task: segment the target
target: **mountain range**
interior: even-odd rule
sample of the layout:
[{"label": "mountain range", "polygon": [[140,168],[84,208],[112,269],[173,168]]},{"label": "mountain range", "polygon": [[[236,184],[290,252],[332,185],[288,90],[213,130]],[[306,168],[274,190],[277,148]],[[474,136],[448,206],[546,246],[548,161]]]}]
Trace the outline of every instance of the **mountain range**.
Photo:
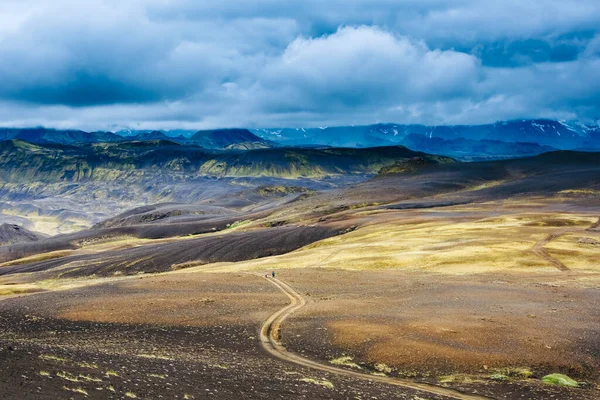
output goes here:
[{"label": "mountain range", "polygon": [[588,124],[542,119],[505,121],[481,125],[445,125],[441,126],[382,124],[359,126],[344,126],[313,128],[233,129],[222,129],[195,131],[183,130],[160,131],[156,130],[123,130],[116,132],[87,132],[79,130],[61,130],[41,128],[0,128],[0,141],[18,139],[37,144],[69,144],[159,140],[166,140],[185,145],[193,145],[215,150],[247,150],[277,147],[337,147],[360,148],[402,145],[414,150],[448,156],[467,161],[510,158],[530,156],[556,150],[600,151],[600,127],[596,124]]},{"label": "mountain range", "polygon": [[[11,140],[20,140],[35,144],[64,144],[68,145],[79,144],[143,141],[170,141],[182,144],[194,145],[209,149],[246,149],[269,148],[277,145],[261,138],[246,129],[222,129],[197,131],[192,135],[185,136],[181,133],[176,136],[169,136],[165,132],[157,130],[151,131],[128,131],[126,137],[118,133],[98,131],[94,132],[87,132],[79,130],[62,130],[42,128],[0,128],[0,141]],[[171,135],[177,131],[166,131]]]},{"label": "mountain range", "polygon": [[431,164],[454,162],[451,158],[431,155],[410,150],[402,146],[396,146],[358,149],[340,148],[313,149],[307,148],[268,148],[251,151],[235,150],[225,151],[211,150],[191,145],[182,145],[172,141],[158,140],[84,144],[78,145],[50,144],[40,145],[16,139],[0,142],[0,182],[23,183],[37,181],[50,183],[66,181],[132,179],[137,174],[147,177],[152,175],[177,174],[188,176],[238,177],[320,178],[328,176],[360,174],[375,174],[382,168],[395,162],[419,157]]},{"label": "mountain range", "polygon": [[59,130],[39,127],[37,128],[0,128],[0,140],[7,140],[18,139],[29,142],[38,144],[51,143],[60,143],[64,144],[81,143],[111,142],[125,140],[122,136],[109,132],[87,132],[79,130]]},{"label": "mountain range", "polygon": [[446,155],[467,160],[473,160],[491,158],[509,158],[535,155],[554,150],[600,150],[600,127],[596,124],[588,124],[542,119],[505,121],[481,125],[445,125],[441,126],[382,124],[362,126],[343,126],[314,128],[252,129],[252,132],[265,139],[275,141],[283,145],[323,145],[339,147],[367,147],[400,144],[419,151]]},{"label": "mountain range", "polygon": [[[0,223],[16,224],[33,231],[51,234],[76,231],[136,207],[160,203],[179,203],[216,202],[220,205],[234,203],[237,208],[251,205],[254,194],[234,195],[263,186],[275,187],[277,192],[290,186],[316,190],[326,190],[355,183],[377,174],[386,167],[398,165],[395,169],[455,162],[451,158],[429,155],[398,146],[359,149],[343,148],[289,148],[280,147],[249,150],[212,150],[189,144],[180,144],[170,140],[123,141],[115,142],[67,144],[50,143],[36,144],[17,139],[0,141]],[[200,135],[194,140],[201,140],[212,135]],[[418,157],[419,163],[409,161]],[[6,241],[13,237],[6,233]]]}]

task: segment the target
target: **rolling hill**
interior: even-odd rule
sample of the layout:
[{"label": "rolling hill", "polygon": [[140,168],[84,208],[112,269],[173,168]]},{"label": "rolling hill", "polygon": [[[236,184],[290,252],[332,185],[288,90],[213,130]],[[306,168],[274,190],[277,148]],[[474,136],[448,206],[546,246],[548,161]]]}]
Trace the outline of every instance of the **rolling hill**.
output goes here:
[{"label": "rolling hill", "polygon": [[0,246],[2,246],[19,243],[23,243],[34,242],[39,240],[44,237],[44,236],[30,231],[24,228],[14,224],[5,224],[0,225]]}]

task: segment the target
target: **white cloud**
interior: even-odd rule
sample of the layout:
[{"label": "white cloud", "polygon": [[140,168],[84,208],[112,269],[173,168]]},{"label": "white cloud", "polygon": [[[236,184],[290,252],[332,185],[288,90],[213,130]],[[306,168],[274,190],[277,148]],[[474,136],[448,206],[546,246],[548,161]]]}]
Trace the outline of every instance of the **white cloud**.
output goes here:
[{"label": "white cloud", "polygon": [[[433,123],[476,123],[508,118],[567,116],[586,119],[600,116],[600,27],[600,3],[590,0],[525,2],[514,0],[412,0],[399,2],[391,0],[295,0],[283,3],[278,0],[233,0],[225,2],[180,0],[99,0],[81,1],[4,0],[0,23],[0,125],[41,125],[103,129],[115,126],[186,127],[360,124],[381,121]],[[521,63],[513,62],[534,51],[539,53]],[[532,49],[526,39],[547,45]],[[492,67],[485,58],[492,54],[496,66]],[[556,51],[561,51],[560,62],[552,61]]]},{"label": "white cloud", "polygon": [[354,108],[358,106],[379,107],[401,102],[420,101],[442,97],[447,98],[469,94],[478,78],[478,60],[470,55],[453,51],[430,50],[423,42],[412,41],[404,37],[399,37],[376,27],[342,27],[334,34],[316,38],[299,38],[290,43],[281,56],[267,65],[258,82],[257,96],[263,105],[276,104],[284,108],[325,112],[342,108]]}]

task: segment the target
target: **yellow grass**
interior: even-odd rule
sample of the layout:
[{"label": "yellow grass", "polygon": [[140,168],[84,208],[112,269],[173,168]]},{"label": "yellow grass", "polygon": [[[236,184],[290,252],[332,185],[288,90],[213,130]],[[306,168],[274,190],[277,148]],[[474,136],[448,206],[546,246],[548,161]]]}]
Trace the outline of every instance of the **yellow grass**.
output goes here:
[{"label": "yellow grass", "polygon": [[76,393],[81,394],[87,397],[88,396],[88,392],[84,389],[80,387],[76,388],[70,388],[66,386],[62,386],[64,390]]},{"label": "yellow grass", "polygon": [[330,360],[329,362],[334,365],[344,366],[356,369],[362,369],[359,365],[352,361],[354,359],[351,357],[347,356],[343,356],[338,358]]},{"label": "yellow grass", "polygon": [[[584,232],[580,233],[566,234],[556,239],[545,246],[548,252],[551,256],[560,260],[569,268],[573,270],[578,270],[592,272],[597,272],[600,268],[600,233]],[[595,242],[599,243],[598,245],[592,244]]]},{"label": "yellow grass", "polygon": [[41,291],[40,290],[31,285],[20,285],[16,287],[12,285],[10,286],[0,285],[0,296],[8,296],[33,293]]},{"label": "yellow grass", "polygon": [[167,356],[155,354],[138,354],[138,357],[153,359],[168,360],[172,361],[174,359],[172,358]]},{"label": "yellow grass", "polygon": [[570,190],[564,190],[560,192],[559,193],[559,194],[572,195],[577,195],[596,196],[600,196],[600,190],[584,189],[572,189]]},{"label": "yellow grass", "polygon": [[[584,230],[597,220],[597,216],[562,213],[530,213],[506,211],[498,217],[489,218],[489,206],[484,206],[479,219],[471,215],[474,211],[473,207],[449,207],[437,212],[452,212],[457,215],[451,219],[443,216],[436,217],[434,213],[422,221],[406,223],[408,219],[419,213],[400,212],[371,215],[376,221],[353,232],[320,241],[294,252],[279,256],[236,263],[219,263],[188,269],[181,273],[201,270],[218,272],[237,270],[267,271],[290,268],[318,267],[355,270],[389,269],[418,270],[450,274],[473,274],[500,271],[555,272],[556,268],[530,250],[536,243],[559,229]],[[600,268],[600,263],[593,267],[591,249],[577,249],[582,256],[580,267],[598,272]],[[572,254],[576,265],[578,255]],[[194,267],[192,263],[185,267]]]},{"label": "yellow grass", "polygon": [[60,362],[62,363],[70,361],[64,358],[53,355],[47,354],[43,354],[38,357],[41,359],[51,361]]},{"label": "yellow grass", "polygon": [[83,380],[85,381],[92,382],[102,382],[102,379],[96,378],[89,375],[80,374],[78,377]]},{"label": "yellow grass", "polygon": [[333,383],[329,381],[324,379],[322,380],[311,378],[302,378],[298,380],[305,383],[309,383],[320,386],[330,389],[334,389],[334,387]]},{"label": "yellow grass", "polygon": [[82,362],[78,362],[76,363],[79,367],[91,369],[98,369],[98,365],[97,364],[89,363],[84,361]]},{"label": "yellow grass", "polygon": [[71,250],[62,250],[58,251],[55,251],[39,254],[34,255],[18,259],[2,263],[0,263],[0,267],[1,267],[31,263],[49,260],[52,259],[64,257],[71,255],[74,252]]},{"label": "yellow grass", "polygon": [[[383,210],[355,211],[354,217],[365,220],[356,231],[320,241],[288,254],[236,263],[216,263],[205,265],[195,262],[171,266],[175,273],[250,271],[267,271],[291,268],[325,268],[357,270],[397,269],[449,274],[473,274],[508,271],[556,273],[557,269],[545,260],[531,251],[535,244],[560,230],[567,231],[545,246],[549,254],[565,263],[569,268],[589,272],[600,272],[597,247],[577,242],[582,237],[598,237],[597,233],[585,232],[586,228],[597,221],[598,216],[561,212],[540,212],[545,203],[529,199],[526,203],[512,200],[494,203],[448,207],[431,210]],[[54,279],[33,284],[3,285],[0,278],[0,296],[43,290],[63,290],[132,277],[115,277],[108,278]],[[120,237],[101,243],[90,243],[74,253],[109,251],[116,248],[160,242],[152,240]],[[48,259],[72,254],[70,250],[43,254],[11,262]],[[70,262],[69,267],[78,267],[81,262]],[[169,238],[164,241],[181,240],[186,238]]]},{"label": "yellow grass", "polygon": [[63,371],[59,371],[56,375],[61,378],[68,381],[73,382],[80,382],[80,381],[77,376],[75,376],[67,372]]}]

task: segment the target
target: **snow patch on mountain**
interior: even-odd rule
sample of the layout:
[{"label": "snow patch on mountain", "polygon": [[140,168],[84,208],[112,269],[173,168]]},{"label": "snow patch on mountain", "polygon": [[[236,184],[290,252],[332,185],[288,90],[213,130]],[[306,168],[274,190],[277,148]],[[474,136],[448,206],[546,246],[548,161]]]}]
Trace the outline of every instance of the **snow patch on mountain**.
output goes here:
[{"label": "snow patch on mountain", "polygon": [[532,126],[533,126],[539,129],[543,132],[545,132],[544,126],[540,124],[533,122],[532,121]]}]

